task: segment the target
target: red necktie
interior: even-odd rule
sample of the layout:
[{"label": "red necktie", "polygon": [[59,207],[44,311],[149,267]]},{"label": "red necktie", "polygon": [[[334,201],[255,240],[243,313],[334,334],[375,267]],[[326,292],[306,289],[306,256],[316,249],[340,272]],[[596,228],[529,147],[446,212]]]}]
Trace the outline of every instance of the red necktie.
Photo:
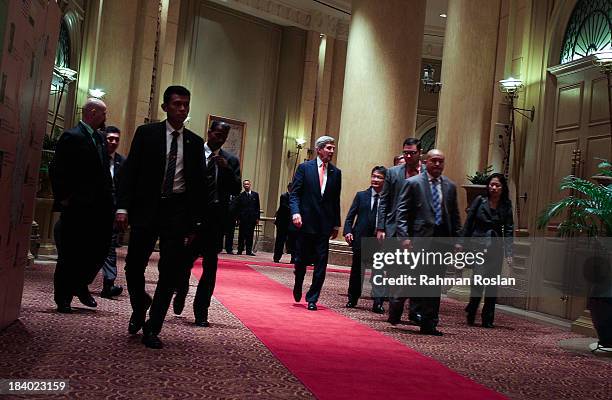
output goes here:
[{"label": "red necktie", "polygon": [[319,176],[320,188],[323,189],[323,185],[325,173],[325,163],[322,163],[320,168],[319,171]]}]

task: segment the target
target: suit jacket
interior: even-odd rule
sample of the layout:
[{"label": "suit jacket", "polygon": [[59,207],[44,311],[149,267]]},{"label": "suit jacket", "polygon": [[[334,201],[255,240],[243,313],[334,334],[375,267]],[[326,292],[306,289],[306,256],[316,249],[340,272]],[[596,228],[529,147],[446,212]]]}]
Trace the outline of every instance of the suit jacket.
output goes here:
[{"label": "suit jacket", "polygon": [[503,238],[506,256],[512,255],[513,219],[512,205],[500,206],[497,211],[497,217],[495,217],[490,207],[488,200],[485,196],[477,196],[472,203],[469,208],[466,220],[462,232],[463,237],[487,238],[494,237]]},{"label": "suit jacket", "polygon": [[[229,152],[219,148],[218,155],[222,156],[228,161],[228,168],[218,168],[215,182],[215,169],[213,164],[207,165],[204,161],[204,173],[205,183],[207,187],[207,203],[211,205],[216,202],[217,206],[225,216],[229,213],[231,205],[236,206],[235,201],[232,205],[232,200],[231,196],[236,196],[240,194],[242,186],[240,166],[240,162],[236,156]],[[218,208],[215,212],[219,212]]]},{"label": "suit jacket", "polygon": [[[123,164],[119,184],[117,209],[128,209],[128,220],[132,226],[149,227],[156,223],[163,181],[165,177],[166,159],[166,121],[138,126],[127,158]],[[188,211],[194,224],[201,222],[204,207],[202,200],[206,194],[202,172],[203,158],[203,139],[184,127],[183,134],[183,169],[185,182]]]},{"label": "suit jacket", "polygon": [[87,131],[84,125],[80,121],[77,126],[64,132],[57,143],[54,159],[51,168],[50,175],[54,197],[54,210],[59,211],[74,210],[72,211],[112,210],[113,205],[112,184],[109,161],[106,151],[106,140],[99,132],[94,131],[93,135],[99,145],[95,145],[91,135]]},{"label": "suit jacket", "polygon": [[259,218],[260,212],[260,203],[259,196],[257,192],[252,191],[250,196],[244,191],[237,197],[238,217],[241,222],[252,223],[254,224]]},{"label": "suit jacket", "polygon": [[388,237],[396,236],[397,223],[396,222],[396,211],[400,193],[406,179],[405,178],[406,164],[390,167],[386,172],[384,185],[380,195],[381,195],[379,202],[377,229],[384,230]]},{"label": "suit jacket", "polygon": [[327,179],[325,193],[321,195],[317,163],[316,158],[299,165],[294,177],[290,194],[290,204],[291,214],[300,213],[302,220],[302,226],[300,230],[306,233],[326,235],[330,235],[334,227],[340,227],[340,203],[341,181],[341,171],[330,162],[327,168]]},{"label": "suit jacket", "polygon": [[286,230],[291,222],[291,215],[289,203],[289,199],[290,195],[289,192],[286,192],[280,195],[279,207],[275,215],[275,219],[274,223],[277,227],[277,228],[282,230]]},{"label": "suit jacket", "polygon": [[[356,193],[352,204],[346,217],[343,234],[346,235],[352,232],[354,239],[352,246],[354,250],[361,248],[361,237],[372,237],[375,235],[376,223],[376,210],[371,210],[372,196],[372,188],[367,189]],[[380,197],[379,199],[379,208],[380,206]]]},{"label": "suit jacket", "polygon": [[[434,235],[435,217],[432,201],[431,187],[426,172],[407,179],[401,191],[396,211],[397,217],[397,237],[430,237]],[[457,201],[456,184],[445,176],[441,176],[442,194],[442,224],[449,237],[456,237],[460,235],[461,227]]]}]

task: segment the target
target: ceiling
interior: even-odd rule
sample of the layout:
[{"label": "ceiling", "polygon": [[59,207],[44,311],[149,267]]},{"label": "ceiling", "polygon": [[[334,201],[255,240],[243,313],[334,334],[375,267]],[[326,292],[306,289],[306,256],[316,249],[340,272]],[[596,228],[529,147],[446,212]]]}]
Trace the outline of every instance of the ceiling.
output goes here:
[{"label": "ceiling", "polygon": [[[352,0],[282,0],[305,9],[309,8],[313,8],[330,13],[337,13],[339,16],[343,14],[348,17],[345,13],[350,13],[352,6]],[[427,8],[425,25],[431,27],[444,28],[446,20],[439,15],[447,12],[447,8],[448,0],[427,0]],[[387,1],[385,0],[377,0],[380,1]]]}]

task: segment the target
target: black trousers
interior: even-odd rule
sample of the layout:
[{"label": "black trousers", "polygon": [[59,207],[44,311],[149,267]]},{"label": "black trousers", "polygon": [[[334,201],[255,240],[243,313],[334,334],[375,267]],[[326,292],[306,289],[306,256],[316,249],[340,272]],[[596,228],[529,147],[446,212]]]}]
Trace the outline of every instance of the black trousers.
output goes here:
[{"label": "black trousers", "polygon": [[[493,323],[494,319],[495,309],[498,287],[494,285],[490,286],[474,285],[473,282],[470,288],[470,300],[465,310],[468,314],[475,315],[478,309],[483,292],[485,296],[484,303],[481,315],[483,323]],[[487,251],[487,262],[481,267],[474,268],[474,274],[478,274],[484,277],[494,277],[501,273],[503,262],[503,249],[499,248],[495,249],[489,248]]]},{"label": "black trousers", "polygon": [[219,206],[211,205],[205,219],[205,225],[197,234],[189,249],[190,264],[188,269],[184,272],[177,290],[176,297],[184,301],[188,293],[189,287],[189,279],[191,267],[197,258],[201,255],[203,259],[203,272],[198,284],[193,305],[194,315],[197,319],[202,318],[210,305],[215,286],[218,263],[218,252],[217,250],[223,241],[223,223],[226,219],[226,213],[225,209]]},{"label": "black trousers", "polygon": [[[440,299],[443,288],[439,285],[427,286],[426,296],[415,296],[410,298],[410,313],[409,317],[414,320],[419,314],[421,319],[420,324],[422,330],[429,330],[433,329],[438,325],[439,319]],[[389,308],[389,321],[395,322],[399,322],[403,313],[404,305],[407,298],[391,293]],[[444,277],[446,269],[445,265],[439,266],[432,265],[427,267],[426,274],[432,277],[439,276]],[[428,245],[428,250],[441,252],[452,251],[452,249],[448,247],[448,243],[436,243],[435,240]],[[433,237],[450,237],[450,234],[441,225],[435,228]],[[415,238],[418,242],[419,238]],[[419,248],[417,244],[416,248]]]},{"label": "black trousers", "polygon": [[239,226],[238,249],[239,254],[246,248],[246,253],[252,253],[254,232],[256,224],[256,221],[245,220],[241,220]]},{"label": "black trousers", "polygon": [[[349,300],[355,302],[361,297],[366,268],[365,267],[362,262],[362,249],[357,246],[353,248],[353,252],[351,268],[349,280],[348,295]],[[384,290],[381,286],[372,285],[372,293],[371,293],[375,303],[383,304]],[[382,275],[381,271],[372,268],[372,273],[370,281],[372,281],[376,275]]]},{"label": "black trousers", "polygon": [[298,232],[296,240],[296,250],[294,270],[296,285],[301,287],[306,273],[306,268],[312,261],[314,264],[314,271],[311,285],[306,295],[306,301],[317,303],[325,279],[329,250],[329,235],[314,234],[301,232]]},{"label": "black trousers", "polygon": [[[287,243],[288,233],[288,228],[283,226],[276,226],[276,234],[273,259],[276,260],[280,260],[284,252],[285,246],[286,241]],[[290,254],[292,252],[288,249]]]},{"label": "black trousers", "polygon": [[57,304],[70,304],[74,294],[78,295],[88,290],[87,286],[92,283],[99,271],[108,253],[111,243],[113,220],[112,207],[105,210],[64,210],[54,228],[54,236],[58,253],[58,258],[54,275],[54,299]]},{"label": "black trousers", "polygon": [[125,270],[128,289],[131,305],[134,313],[139,314],[144,318],[145,310],[144,304],[146,295],[145,288],[145,271],[151,254],[158,239],[160,246],[160,257],[158,265],[159,276],[146,327],[152,334],[159,334],[174,292],[185,272],[190,266],[186,243],[186,239],[190,231],[191,223],[188,213],[186,200],[184,195],[177,195],[169,198],[160,200],[160,206],[157,220],[153,225],[144,227],[134,226],[131,230]]}]

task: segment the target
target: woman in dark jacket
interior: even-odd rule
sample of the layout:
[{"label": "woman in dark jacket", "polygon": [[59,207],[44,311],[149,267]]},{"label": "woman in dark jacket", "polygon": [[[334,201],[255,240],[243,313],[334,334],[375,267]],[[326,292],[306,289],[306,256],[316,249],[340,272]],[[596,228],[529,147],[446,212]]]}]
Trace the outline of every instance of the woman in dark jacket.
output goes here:
[{"label": "woman in dark jacket", "polygon": [[[509,264],[512,260],[513,214],[511,202],[509,198],[509,191],[506,178],[501,173],[492,173],[487,180],[487,196],[478,196],[471,204],[463,230],[463,237],[473,237],[472,243],[476,244],[479,248],[486,247],[487,251],[486,261],[483,265],[474,267],[474,275],[481,275],[485,277],[495,277],[501,274],[504,252]],[[486,292],[482,314],[482,326],[486,328],[493,328],[494,313],[497,294],[497,286],[493,285],[486,286],[476,285],[472,282],[469,302],[465,309],[467,313],[467,325],[474,325],[476,315],[483,292]]]}]

